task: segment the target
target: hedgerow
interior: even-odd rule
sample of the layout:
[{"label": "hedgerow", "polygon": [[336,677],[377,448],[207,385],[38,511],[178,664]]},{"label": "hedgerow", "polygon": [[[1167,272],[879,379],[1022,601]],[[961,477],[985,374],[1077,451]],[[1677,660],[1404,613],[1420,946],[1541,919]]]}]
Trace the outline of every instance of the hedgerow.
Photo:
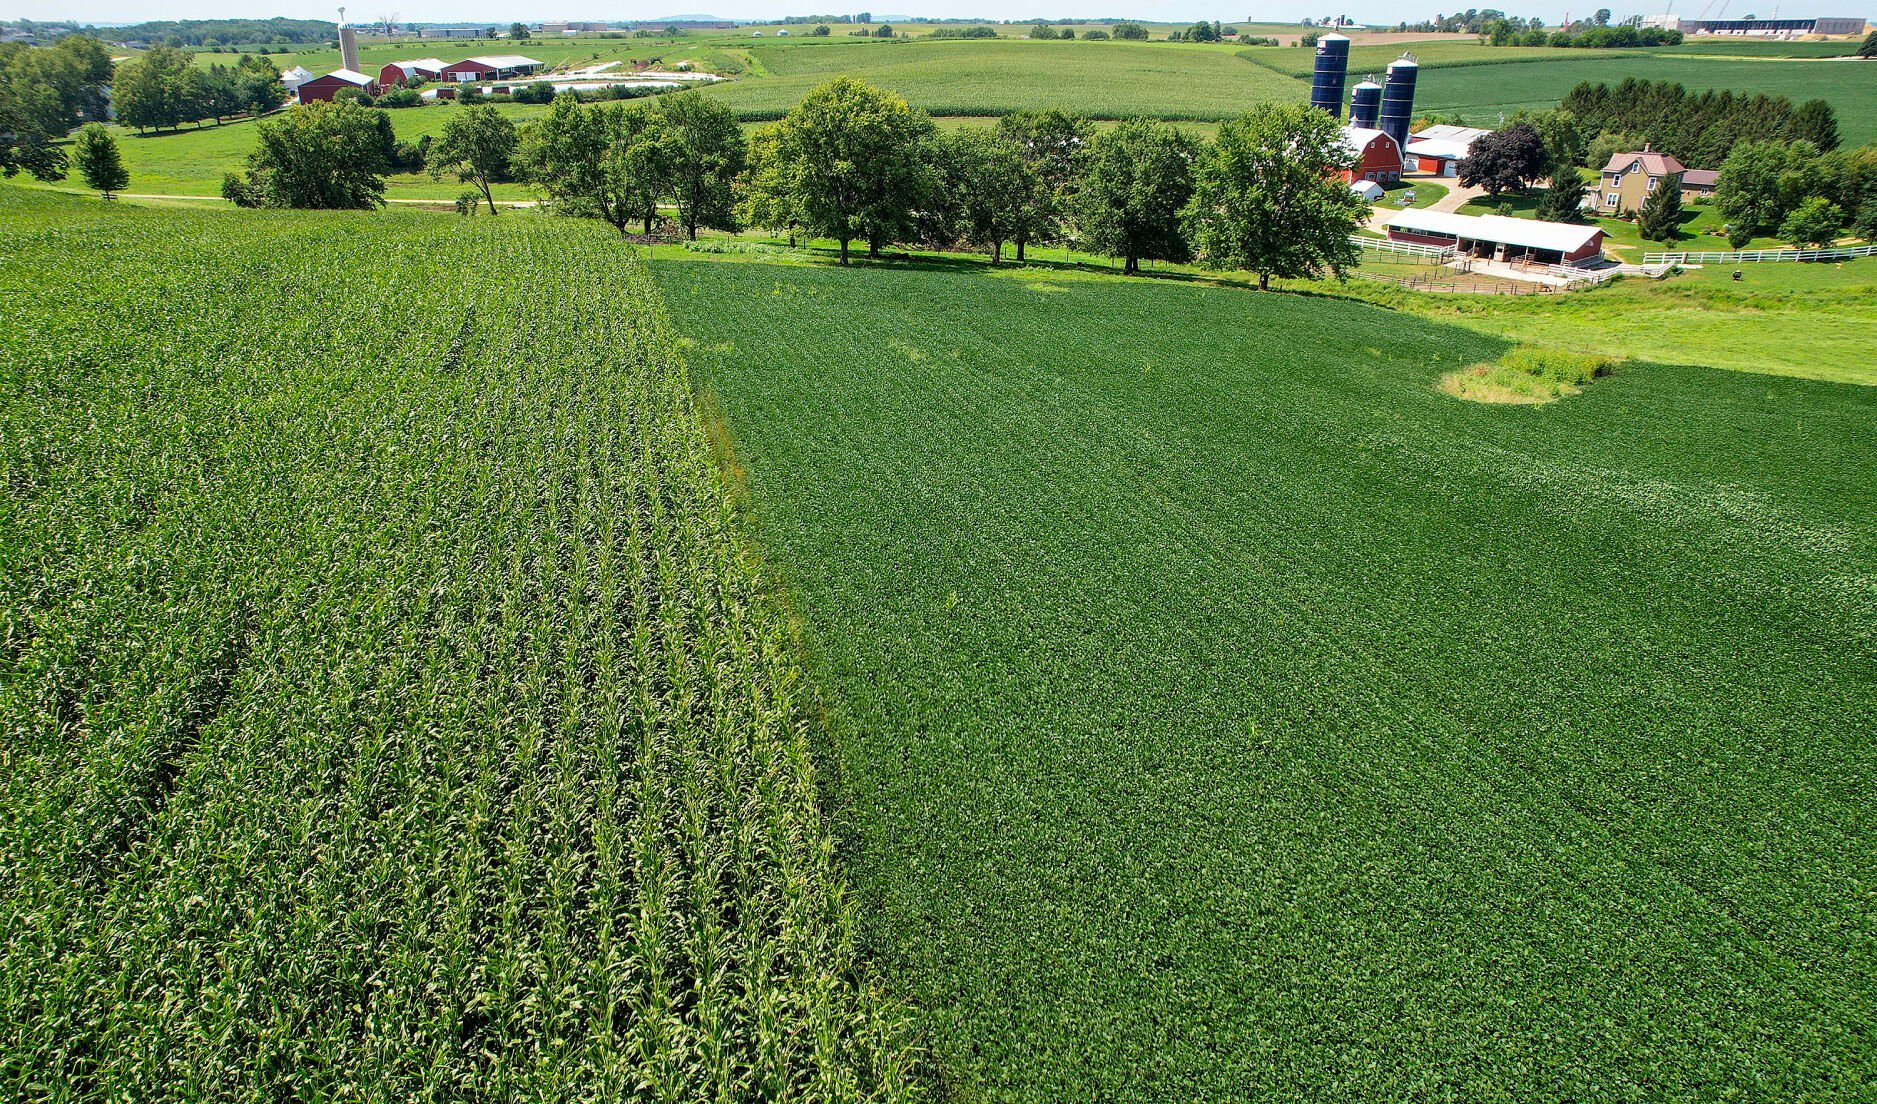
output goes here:
[{"label": "hedgerow", "polygon": [[895,1100],[912,1094],[903,1021],[861,969],[853,915],[818,801],[816,725],[786,625],[751,570],[659,307],[643,273],[602,233],[547,219],[478,224],[389,213],[374,218],[124,209],[0,191],[0,784],[0,1094],[7,1100]]}]

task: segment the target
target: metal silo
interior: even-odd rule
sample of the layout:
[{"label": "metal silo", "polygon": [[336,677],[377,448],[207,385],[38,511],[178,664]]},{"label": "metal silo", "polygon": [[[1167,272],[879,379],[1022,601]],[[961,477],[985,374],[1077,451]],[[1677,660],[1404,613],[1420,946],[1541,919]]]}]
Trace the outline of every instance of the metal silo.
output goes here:
[{"label": "metal silo", "polygon": [[1382,86],[1369,79],[1361,82],[1354,87],[1351,100],[1350,121],[1352,126],[1367,129],[1376,129],[1378,120],[1383,91]]},{"label": "metal silo", "polygon": [[1311,105],[1326,111],[1335,118],[1340,118],[1349,49],[1351,40],[1345,36],[1333,33],[1321,36],[1316,47],[1314,76],[1311,97]]},{"label": "metal silo", "polygon": [[1393,137],[1397,144],[1405,149],[1412,120],[1414,94],[1418,71],[1418,64],[1411,55],[1404,55],[1387,67],[1379,114],[1379,129]]}]

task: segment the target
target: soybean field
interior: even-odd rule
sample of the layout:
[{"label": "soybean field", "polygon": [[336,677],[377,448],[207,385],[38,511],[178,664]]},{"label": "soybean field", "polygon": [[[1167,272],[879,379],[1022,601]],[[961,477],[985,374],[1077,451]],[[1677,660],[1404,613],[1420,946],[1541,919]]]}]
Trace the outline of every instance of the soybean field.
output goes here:
[{"label": "soybean field", "polygon": [[0,189],[0,863],[0,1096],[10,1101],[903,1099],[913,1063],[900,1015],[860,969],[853,913],[818,796],[819,727],[787,623],[752,571],[653,287],[632,257],[597,227],[519,215],[472,223],[413,215],[150,210]]},{"label": "soybean field", "polygon": [[1877,804],[1870,800],[1877,755],[1877,452],[1877,389],[1633,360],[1546,407],[1479,406],[1438,392],[1443,373],[1504,355],[1507,340],[1345,301],[1036,270],[779,266],[698,258],[659,262],[658,278],[748,492],[750,521],[792,594],[830,704],[851,879],[882,981],[912,1002],[943,1091],[965,1100],[1868,1100],[1877,1081]]}]

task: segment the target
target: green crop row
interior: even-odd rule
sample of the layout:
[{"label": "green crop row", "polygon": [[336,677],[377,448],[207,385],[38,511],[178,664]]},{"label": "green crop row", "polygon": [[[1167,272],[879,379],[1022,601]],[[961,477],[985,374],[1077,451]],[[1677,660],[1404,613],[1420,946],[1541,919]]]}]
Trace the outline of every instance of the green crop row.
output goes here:
[{"label": "green crop row", "polygon": [[[1877,917],[1870,896],[1877,840],[1870,796],[1877,711],[1876,388],[1633,361],[1569,399],[1540,407],[1483,406],[1438,393],[1444,372],[1500,357],[1509,342],[1320,295],[1275,295],[1036,267],[771,265],[702,255],[658,262],[657,279],[734,436],[767,552],[794,588],[836,715],[842,794],[855,813],[852,876],[884,982],[911,1001],[958,1098],[1007,1101],[1866,1101],[1877,1078]],[[1547,312],[1644,307],[1618,287],[1521,301],[1504,329],[1564,329]],[[1718,345],[1760,322],[1739,306],[1712,330]]]},{"label": "green crop row", "polygon": [[0,1097],[10,1100],[856,1100],[906,1097],[912,1060],[898,1014],[862,972],[850,906],[817,795],[815,717],[786,626],[751,570],[655,294],[637,263],[605,234],[567,222],[141,210],[0,189],[0,1037]]}]

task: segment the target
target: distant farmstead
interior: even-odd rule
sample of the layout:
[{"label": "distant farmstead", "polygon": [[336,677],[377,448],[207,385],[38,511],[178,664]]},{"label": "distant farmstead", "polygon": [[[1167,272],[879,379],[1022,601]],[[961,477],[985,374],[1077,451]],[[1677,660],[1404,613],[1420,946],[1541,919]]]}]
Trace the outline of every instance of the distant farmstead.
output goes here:
[{"label": "distant farmstead", "polygon": [[375,96],[379,90],[378,82],[369,75],[352,70],[340,69],[307,81],[297,87],[298,100],[303,103],[332,101],[339,92],[347,88],[354,88],[366,94]]},{"label": "distant farmstead", "polygon": [[1522,261],[1537,263],[1570,264],[1594,260],[1601,256],[1604,231],[1597,227],[1500,216],[1473,216],[1422,210],[1406,210],[1388,217],[1388,239],[1407,243],[1453,247],[1456,252],[1501,262]]},{"label": "distant farmstead", "polygon": [[535,59],[519,55],[495,55],[469,58],[443,67],[439,79],[460,82],[468,82],[505,79],[532,74],[541,68],[542,62]]},{"label": "distant farmstead", "polygon": [[1343,128],[1343,145],[1354,158],[1354,165],[1337,173],[1344,182],[1369,181],[1386,184],[1401,180],[1403,167],[1401,147],[1392,136],[1381,130],[1349,126]]}]

